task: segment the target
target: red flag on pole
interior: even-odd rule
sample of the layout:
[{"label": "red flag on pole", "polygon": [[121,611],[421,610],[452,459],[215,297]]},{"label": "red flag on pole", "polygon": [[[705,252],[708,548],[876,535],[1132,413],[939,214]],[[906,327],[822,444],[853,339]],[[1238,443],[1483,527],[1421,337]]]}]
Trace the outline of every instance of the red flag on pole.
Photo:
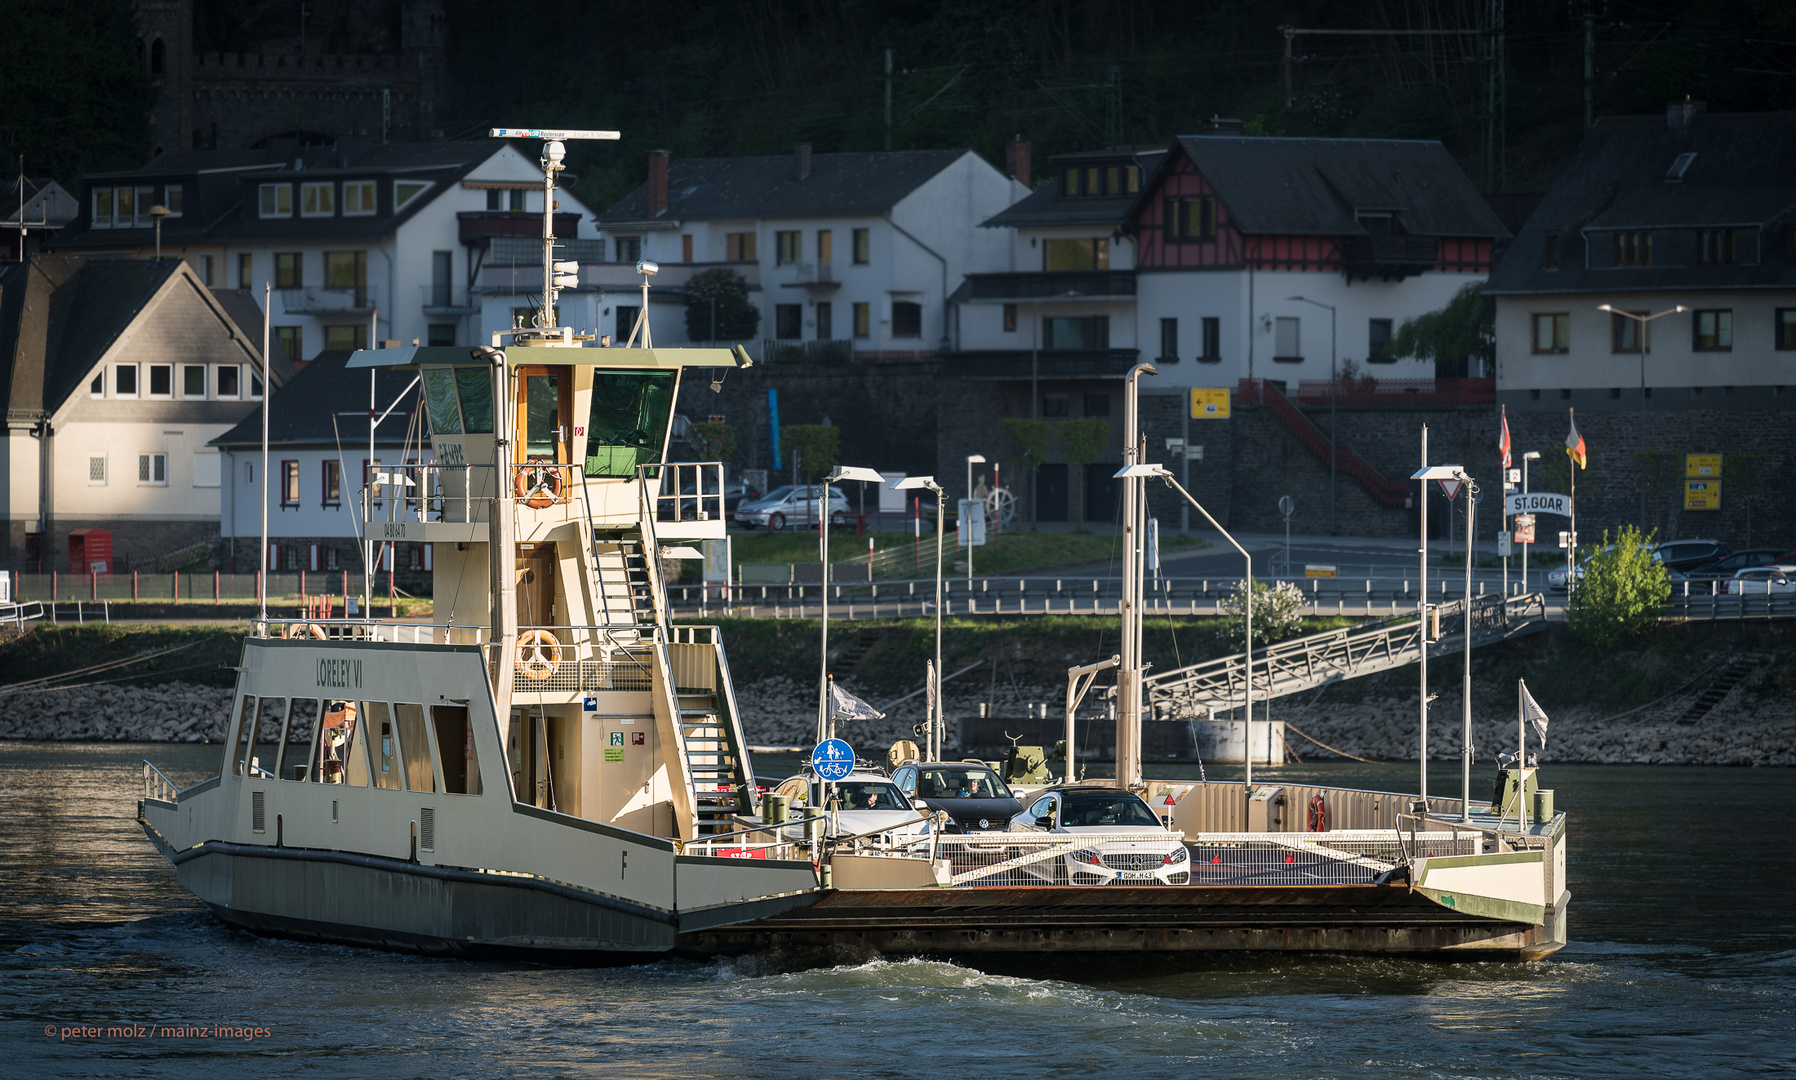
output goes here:
[{"label": "red flag on pole", "polygon": [[1584,440],[1575,427],[1575,417],[1572,417],[1570,430],[1566,440],[1566,451],[1573,461],[1581,468],[1587,468],[1586,446]]},{"label": "red flag on pole", "polygon": [[1507,423],[1505,405],[1501,415],[1501,433],[1499,443],[1499,447],[1502,457],[1502,467],[1506,470],[1512,467],[1512,442]]}]

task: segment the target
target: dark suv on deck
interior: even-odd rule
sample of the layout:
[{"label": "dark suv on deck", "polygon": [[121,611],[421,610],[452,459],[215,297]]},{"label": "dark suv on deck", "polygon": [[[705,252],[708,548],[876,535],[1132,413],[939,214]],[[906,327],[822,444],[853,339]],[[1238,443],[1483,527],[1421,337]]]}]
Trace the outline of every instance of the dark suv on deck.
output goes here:
[{"label": "dark suv on deck", "polygon": [[1009,831],[1012,818],[1023,812],[1023,806],[996,772],[981,763],[959,762],[955,763],[914,763],[903,765],[893,773],[892,779],[914,803],[933,811],[945,811],[951,819],[950,832]]}]

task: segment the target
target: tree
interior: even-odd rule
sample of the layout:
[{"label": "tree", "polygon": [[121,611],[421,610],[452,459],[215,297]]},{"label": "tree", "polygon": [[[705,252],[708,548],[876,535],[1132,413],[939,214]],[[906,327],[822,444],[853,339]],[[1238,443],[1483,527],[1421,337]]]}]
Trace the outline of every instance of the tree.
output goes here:
[{"label": "tree", "polygon": [[8,102],[7,117],[0,129],[0,145],[6,148],[10,180],[22,154],[24,169],[32,176],[52,176],[79,195],[78,178],[87,172],[141,167],[146,155],[149,131],[146,118],[155,98],[142,50],[147,44],[135,36],[134,5],[126,0],[89,0],[80,4],[27,1],[0,5],[6,32],[0,36],[0,99]]},{"label": "tree", "polygon": [[726,266],[698,272],[689,279],[684,289],[686,300],[685,320],[688,338],[693,341],[734,341],[750,339],[756,335],[761,317],[759,309],[749,301],[746,280],[738,273]]},{"label": "tree", "polygon": [[1482,295],[1483,282],[1472,282],[1461,288],[1444,308],[1405,321],[1387,345],[1384,355],[1390,358],[1412,358],[1433,361],[1437,378],[1465,378],[1474,359],[1484,371],[1494,371],[1495,343],[1494,319],[1495,303]]},{"label": "tree", "polygon": [[1086,499],[1084,474],[1087,466],[1100,455],[1108,441],[1109,425],[1105,419],[1068,419],[1060,422],[1057,431],[1057,439],[1062,455],[1080,477],[1080,490],[1075,502],[1075,530],[1084,531],[1084,507]]},{"label": "tree", "polygon": [[[1282,581],[1270,586],[1256,580],[1252,585],[1253,640],[1260,645],[1275,643],[1293,636],[1301,629],[1301,610],[1305,602],[1302,592],[1293,582]],[[1247,597],[1246,581],[1237,582],[1222,604],[1226,618],[1222,628],[1222,635],[1227,646],[1240,650],[1245,644]]]},{"label": "tree", "polygon": [[737,441],[737,435],[733,425],[722,421],[706,421],[690,425],[691,439],[707,460],[726,462],[732,461]]},{"label": "tree", "polygon": [[1029,522],[1035,525],[1033,479],[1039,466],[1045,462],[1052,437],[1052,426],[1046,421],[1018,418],[1006,418],[998,422],[998,431],[1010,440],[1018,463],[1025,476],[1030,495]]},{"label": "tree", "polygon": [[1673,592],[1664,565],[1652,557],[1655,534],[1643,534],[1637,527],[1624,526],[1612,541],[1605,531],[1603,547],[1585,561],[1570,600],[1567,620],[1573,634],[1599,649],[1612,649],[1653,631],[1658,626],[1661,610]]},{"label": "tree", "polygon": [[794,483],[814,483],[833,469],[838,462],[840,438],[840,428],[824,425],[784,425],[781,429],[782,442],[795,461]]},{"label": "tree", "polygon": [[1765,455],[1755,453],[1728,454],[1723,459],[1722,482],[1724,496],[1741,498],[1746,509],[1746,546],[1751,546],[1751,510],[1760,490]]}]

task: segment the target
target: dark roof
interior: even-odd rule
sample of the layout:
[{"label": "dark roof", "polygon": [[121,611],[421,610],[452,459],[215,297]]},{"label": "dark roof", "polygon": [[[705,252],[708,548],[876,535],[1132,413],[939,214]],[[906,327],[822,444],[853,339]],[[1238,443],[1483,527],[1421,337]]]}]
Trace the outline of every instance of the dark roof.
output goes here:
[{"label": "dark roof", "polygon": [[637,222],[659,217],[671,220],[703,220],[863,215],[882,215],[913,191],[971,151],[964,149],[813,154],[810,176],[798,179],[795,154],[748,157],[673,159],[669,165],[669,207],[659,216],[650,213],[646,182],[594,218],[602,225],[609,222]]},{"label": "dark roof", "polygon": [[[263,310],[253,291],[248,289],[211,289],[213,297],[247,340],[251,341],[258,354],[261,350]],[[291,361],[296,358],[287,357],[278,338],[271,334],[269,340],[270,365],[277,385],[291,378],[295,373]]]},{"label": "dark roof", "polygon": [[[1506,239],[1509,233],[1440,142],[1409,140],[1267,138],[1217,134],[1179,137],[1177,145],[1216,192],[1235,227],[1246,234],[1354,236],[1367,234],[1356,218],[1358,212],[1395,212],[1405,232],[1420,236]],[[1164,172],[1174,159],[1169,155],[1160,170]],[[1155,185],[1144,184],[1143,200]]]},{"label": "dark roof", "polygon": [[[415,371],[383,369],[349,370],[347,366],[352,350],[326,350],[310,361],[269,399],[269,436],[271,445],[367,448],[369,423],[367,408],[370,370],[375,374],[375,398],[381,411],[385,411],[416,377]],[[406,393],[406,403],[394,408],[378,429],[377,446],[400,446],[417,413],[415,388]],[[261,441],[261,413],[253,412],[234,427],[211,441],[210,445],[224,447],[259,446]]]},{"label": "dark roof", "polygon": [[[1602,118],[1587,133],[1491,276],[1486,293],[1507,294],[1796,286],[1796,262],[1771,226],[1796,216],[1796,113],[1712,114],[1697,112],[1684,126],[1672,127],[1665,116]],[[1654,267],[1610,268],[1606,252],[1587,267],[1585,243],[1606,244],[1608,230],[1681,230],[1685,237],[1661,234],[1655,245]],[[1760,256],[1725,265],[1696,265],[1694,229],[1733,226],[1756,232],[1766,241]],[[1682,154],[1694,154],[1678,181],[1668,183],[1667,174]],[[1556,235],[1559,269],[1547,269],[1547,234]]]},{"label": "dark roof", "polygon": [[75,391],[111,345],[131,326],[165,282],[180,271],[179,260],[91,261],[77,256],[42,256],[0,268],[0,389],[8,416],[25,417],[51,413]]},{"label": "dark roof", "polygon": [[1048,161],[1054,175],[1028,196],[983,223],[982,227],[1006,227],[1102,225],[1120,226],[1136,199],[1136,194],[1099,198],[1083,197],[1061,199],[1061,169],[1053,167],[1062,164],[1131,160],[1140,167],[1144,184],[1167,153],[1165,147],[1128,154],[1089,152],[1055,156]]}]

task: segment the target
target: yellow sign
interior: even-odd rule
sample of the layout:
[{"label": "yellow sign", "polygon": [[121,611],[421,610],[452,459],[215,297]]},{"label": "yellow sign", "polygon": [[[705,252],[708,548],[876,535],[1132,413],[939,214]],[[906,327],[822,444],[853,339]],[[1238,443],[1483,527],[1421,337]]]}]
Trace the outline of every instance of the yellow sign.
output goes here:
[{"label": "yellow sign", "polygon": [[1305,571],[1306,578],[1336,578],[1337,570],[1336,566],[1330,565],[1306,564]]},{"label": "yellow sign", "polygon": [[1691,479],[1711,478],[1719,480],[1722,469],[1722,454],[1687,454],[1686,459],[1686,478]]},{"label": "yellow sign", "polygon": [[1226,388],[1192,388],[1190,416],[1195,419],[1226,419],[1230,417],[1230,394]]},{"label": "yellow sign", "polygon": [[1684,510],[1720,510],[1721,484],[1720,480],[1687,480],[1686,487]]}]

